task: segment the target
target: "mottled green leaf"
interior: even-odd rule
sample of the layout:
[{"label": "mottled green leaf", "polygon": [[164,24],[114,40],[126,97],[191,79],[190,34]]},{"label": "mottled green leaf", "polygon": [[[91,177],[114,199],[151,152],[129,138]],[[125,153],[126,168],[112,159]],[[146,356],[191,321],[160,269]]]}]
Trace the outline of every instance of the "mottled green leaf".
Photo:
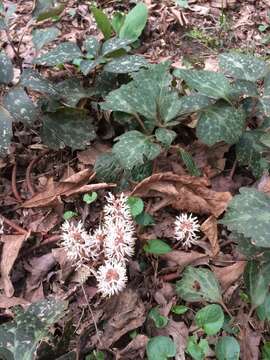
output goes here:
[{"label": "mottled green leaf", "polygon": [[7,5],[7,9],[5,13],[5,24],[8,25],[9,25],[9,23],[17,9],[17,5],[15,4],[10,3],[8,4]]},{"label": "mottled green leaf", "polygon": [[176,283],[176,289],[177,293],[180,297],[186,301],[191,302],[203,301],[214,302],[222,302],[221,290],[218,282],[213,272],[207,269],[203,268],[197,268],[190,266],[185,269],[183,274],[182,279]]},{"label": "mottled green leaf", "polygon": [[259,98],[260,103],[261,107],[262,110],[265,116],[270,116],[270,96],[263,96]]},{"label": "mottled green leaf", "polygon": [[169,336],[155,336],[157,337],[150,338],[150,339],[147,344],[146,348],[147,358],[149,360],[166,360],[175,356],[176,354],[176,347],[173,341],[172,340]]},{"label": "mottled green leaf", "polygon": [[99,156],[96,161],[94,167],[94,171],[96,172],[96,176],[98,180],[98,181],[111,182],[117,182],[120,178],[123,172],[123,170],[120,165],[118,160],[115,155],[110,153],[106,153]]},{"label": "mottled green leaf", "polygon": [[223,74],[215,72],[203,70],[194,70],[178,69],[174,71],[174,75],[184,80],[190,88],[199,91],[203,95],[205,95],[215,99],[223,98],[224,99],[228,99],[232,89],[230,84]]},{"label": "mottled green leaf", "polygon": [[198,94],[192,94],[190,95],[181,97],[179,101],[179,107],[177,113],[178,116],[187,114],[203,110],[204,109],[211,105],[216,101],[204,95]]},{"label": "mottled green leaf", "polygon": [[269,70],[266,62],[254,56],[245,54],[235,53],[224,53],[219,56],[219,64],[221,68],[225,73],[234,77],[237,79],[252,81],[256,81],[263,78]]},{"label": "mottled green leaf", "polygon": [[111,24],[106,14],[100,9],[93,6],[91,7],[91,11],[94,17],[98,27],[102,33],[105,39],[109,39],[112,35],[113,31]]},{"label": "mottled green leaf", "polygon": [[117,138],[116,139],[117,143],[113,147],[113,152],[119,161],[119,162],[124,169],[130,170],[137,165],[144,164],[145,160],[152,160],[157,157],[161,153],[161,149],[159,145],[153,143],[150,138],[136,130],[134,130],[125,133]]},{"label": "mottled green leaf", "polygon": [[267,294],[270,281],[270,263],[266,263],[262,264],[261,262],[254,260],[250,260],[247,264],[245,268],[244,275],[244,281],[247,288],[250,299],[253,307],[257,307],[263,304],[265,300]]},{"label": "mottled green leaf", "polygon": [[92,36],[89,37],[88,36],[84,42],[83,41],[83,46],[87,53],[87,57],[89,57],[96,58],[98,54],[100,48],[100,44],[96,37]]},{"label": "mottled green leaf", "polygon": [[71,42],[62,42],[64,43],[60,43],[57,47],[42,55],[41,55],[33,60],[34,65],[35,64],[47,66],[54,66],[65,63],[70,62],[74,61],[73,60],[82,56],[82,54],[79,48],[75,43]]},{"label": "mottled green leaf", "polygon": [[180,150],[180,154],[183,161],[186,166],[189,173],[193,176],[198,176],[198,177],[202,175],[200,170],[197,166],[192,157],[190,153],[185,150],[186,149],[181,148]]},{"label": "mottled green leaf", "polygon": [[36,91],[54,96],[59,97],[59,94],[55,85],[48,80],[44,78],[36,71],[29,69],[25,69],[27,70],[24,70],[21,77],[20,82],[21,85]]},{"label": "mottled green leaf", "polygon": [[59,110],[54,113],[47,114],[43,118],[43,123],[41,132],[41,136],[44,143],[48,146],[53,149],[58,149],[66,147],[64,146],[69,146],[73,149],[85,149],[96,136],[95,130],[93,125],[91,119],[84,110],[68,108],[64,108],[66,109]]},{"label": "mottled green leaf", "polygon": [[53,18],[60,15],[63,11],[65,8],[65,4],[56,4],[54,0],[53,1],[47,0],[38,0],[37,3],[37,5],[43,3],[43,4],[47,3],[48,6],[45,6],[41,9],[40,10],[36,8],[35,9],[33,14],[37,21],[43,21],[47,19]]},{"label": "mottled green leaf", "polygon": [[263,173],[269,166],[268,162],[263,157],[263,153],[268,149],[260,140],[264,134],[264,132],[260,130],[253,130],[251,131],[245,131],[240,138],[236,146],[236,153],[237,159],[241,165],[248,166],[252,171],[255,177],[259,178]]},{"label": "mottled green leaf", "polygon": [[130,39],[134,41],[138,39],[142,32],[146,24],[148,15],[148,11],[147,6],[143,3],[139,3],[129,12],[125,18],[124,22],[119,32],[119,37],[122,39]]},{"label": "mottled green leaf", "polygon": [[79,67],[81,72],[86,76],[99,65],[103,62],[103,60],[102,58],[98,58],[95,60],[84,60],[80,61],[80,63]]},{"label": "mottled green leaf", "polygon": [[131,40],[127,39],[122,39],[115,37],[104,42],[104,43],[101,50],[101,55],[106,56],[107,56],[113,53],[118,50],[127,48],[128,51],[129,47],[127,47],[131,42]]},{"label": "mottled green leaf", "polygon": [[240,96],[244,95],[252,97],[256,97],[259,95],[256,83],[250,81],[244,80],[237,80],[231,85],[233,89],[233,90],[230,96],[233,100],[235,96]]},{"label": "mottled green leaf", "polygon": [[240,356],[240,346],[236,339],[234,337],[230,336],[223,336],[218,339],[218,340],[216,344],[215,351],[217,359],[218,360],[238,360]]},{"label": "mottled green leaf", "polygon": [[2,51],[0,54],[0,84],[7,84],[11,83],[12,80],[14,75],[12,62],[11,61],[7,55]]},{"label": "mottled green leaf", "polygon": [[15,89],[10,90],[3,100],[3,106],[7,109],[14,119],[16,121],[20,121],[24,123],[29,125],[33,123],[37,119],[38,113],[36,107],[23,89],[17,88],[13,88]]},{"label": "mottled green leaf", "polygon": [[0,156],[4,156],[6,153],[9,147],[10,142],[13,134],[12,131],[12,123],[13,119],[8,111],[5,109],[0,105],[0,152]]},{"label": "mottled green leaf", "polygon": [[75,78],[69,78],[55,85],[56,90],[61,94],[61,98],[64,103],[72,107],[75,107],[81,99],[85,98],[89,98],[95,94],[95,89],[93,88],[84,88],[82,85],[80,80]]},{"label": "mottled green leaf", "polygon": [[253,188],[246,188],[244,187],[240,189],[240,194],[235,196],[231,201],[224,217],[220,222],[225,225],[231,230],[245,235],[245,237],[252,239],[252,244],[261,247],[270,247],[270,198],[265,194]]},{"label": "mottled green leaf", "polygon": [[148,240],[146,244],[145,244],[143,248],[146,253],[148,253],[156,255],[163,255],[168,253],[172,251],[172,250],[171,246],[166,243],[165,241],[158,239],[151,239],[153,240]]},{"label": "mottled green leaf", "polygon": [[263,321],[266,320],[270,321],[270,293],[268,292],[263,303],[257,307],[256,312],[259,319],[259,320]]},{"label": "mottled green leaf", "polygon": [[44,46],[49,43],[56,39],[60,34],[62,32],[55,27],[48,27],[50,28],[41,29],[37,29],[33,30],[32,35],[32,40],[36,49],[39,50]]},{"label": "mottled green leaf", "polygon": [[155,132],[155,136],[158,141],[165,146],[168,147],[170,146],[177,136],[177,134],[175,131],[163,128],[157,128]]},{"label": "mottled green leaf", "polygon": [[220,103],[207,108],[205,111],[203,111],[199,119],[196,130],[198,138],[206,144],[211,146],[218,142],[223,141],[229,144],[233,144],[237,142],[241,136],[243,132],[245,123],[245,115],[244,111],[240,109],[236,109],[229,105]]},{"label": "mottled green leaf", "polygon": [[147,66],[148,64],[144,57],[137,55],[123,55],[125,56],[118,57],[111,60],[104,66],[104,70],[108,72],[117,73],[129,73],[137,71],[141,68]]},{"label": "mottled green leaf", "polygon": [[195,316],[195,322],[197,326],[203,329],[206,334],[210,336],[218,333],[222,327],[224,322],[224,314],[222,309],[220,305],[216,304],[212,304],[204,307],[197,312]]}]

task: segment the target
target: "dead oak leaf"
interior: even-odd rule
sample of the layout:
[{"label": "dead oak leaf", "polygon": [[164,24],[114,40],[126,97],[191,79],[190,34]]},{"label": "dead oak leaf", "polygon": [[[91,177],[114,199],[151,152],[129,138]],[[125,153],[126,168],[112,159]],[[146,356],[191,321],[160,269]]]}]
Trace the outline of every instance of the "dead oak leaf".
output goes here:
[{"label": "dead oak leaf", "polygon": [[218,240],[218,232],[217,221],[215,217],[214,216],[210,216],[200,227],[202,231],[207,237],[211,245],[211,247],[212,255],[215,256],[219,253],[220,249],[219,243]]},{"label": "dead oak leaf", "polygon": [[48,180],[47,188],[42,192],[38,193],[28,200],[23,203],[22,207],[26,208],[41,207],[46,207],[55,203],[59,197],[64,196],[70,196],[75,194],[93,191],[116,186],[113,184],[102,183],[96,184],[86,184],[90,181],[95,177],[95,173],[88,169],[86,169],[74,174],[67,178],[57,183],[54,182],[52,178]]},{"label": "dead oak leaf", "polygon": [[227,207],[228,203],[232,199],[232,195],[228,192],[217,192],[210,189],[211,182],[206,177],[195,177],[187,175],[177,175],[171,172],[166,172],[164,173],[157,173],[145,179],[135,187],[131,195],[134,195],[142,197],[158,197],[163,199],[160,202],[152,207],[151,212],[157,211],[163,207],[171,205],[174,208],[178,210],[191,212],[201,214],[211,214],[217,217],[223,213]]},{"label": "dead oak leaf", "polygon": [[223,267],[217,267],[213,266],[212,268],[223,290],[227,289],[238,280],[243,273],[246,265],[246,261],[239,261],[234,264],[229,266]]},{"label": "dead oak leaf", "polygon": [[1,274],[1,281],[2,279],[5,295],[8,297],[12,297],[14,293],[14,288],[10,278],[10,274],[14,264],[18,256],[20,250],[25,240],[29,237],[30,233],[22,235],[2,235],[1,240],[4,244],[3,246],[2,253],[0,268]]},{"label": "dead oak leaf", "polygon": [[201,253],[194,251],[192,251],[188,252],[184,251],[175,250],[161,256],[161,258],[175,265],[175,264],[179,265],[181,269],[180,270],[184,269],[187,265],[192,264],[196,262],[198,264],[208,264],[209,260],[209,257],[203,253]]}]

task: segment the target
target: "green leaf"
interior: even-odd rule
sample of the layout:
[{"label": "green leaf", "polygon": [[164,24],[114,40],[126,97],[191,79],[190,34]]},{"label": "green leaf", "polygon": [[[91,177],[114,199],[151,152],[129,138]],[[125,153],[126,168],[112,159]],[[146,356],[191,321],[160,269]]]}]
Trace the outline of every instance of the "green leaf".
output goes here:
[{"label": "green leaf", "polygon": [[256,97],[259,95],[256,83],[250,81],[244,80],[237,80],[231,85],[233,89],[233,90],[232,94],[230,96],[232,99],[236,97],[237,96],[241,96],[245,95],[251,97]]},{"label": "green leaf", "polygon": [[263,157],[263,153],[268,149],[263,143],[262,139],[265,133],[258,129],[259,130],[245,131],[240,138],[238,143],[236,145],[236,153],[237,159],[241,165],[248,166],[252,171],[253,175],[257,178],[261,177],[265,170],[269,168],[268,162]]},{"label": "green leaf", "polygon": [[13,70],[13,66],[11,61],[7,55],[2,51],[0,54],[0,84],[10,84],[13,79],[14,74]]},{"label": "green leaf", "polygon": [[93,192],[89,194],[84,194],[83,199],[84,202],[88,204],[91,204],[92,203],[97,199],[98,195],[96,192]]},{"label": "green leaf", "polygon": [[76,107],[76,106],[81,99],[85,98],[89,98],[93,96],[96,92],[95,88],[84,88],[82,85],[80,80],[75,78],[71,77],[67,79],[56,84],[55,86],[56,92],[57,90],[60,95],[61,93],[61,99],[65,104],[70,106],[72,107]]},{"label": "green leaf", "polygon": [[64,42],[62,43],[61,43],[56,47],[50,51],[34,59],[33,62],[35,64],[47,66],[55,66],[61,64],[67,63],[68,62],[72,62],[73,60],[82,56],[82,54],[79,48],[75,43],[71,42]]},{"label": "green leaf", "polygon": [[197,268],[190,266],[188,266],[183,273],[182,279],[176,283],[176,291],[179,296],[186,301],[191,302],[203,301],[214,302],[222,302],[221,290],[218,282],[213,272],[207,269],[203,268]]},{"label": "green leaf", "polygon": [[115,12],[111,21],[111,24],[116,34],[119,35],[120,30],[123,25],[124,21],[125,21],[126,15],[120,12]]},{"label": "green leaf", "polygon": [[142,164],[144,164],[146,159],[151,160],[155,159],[160,153],[161,149],[159,145],[155,144],[145,135],[138,131],[134,130],[125,133],[115,139],[118,141],[113,147],[113,152],[119,161],[120,165],[125,169],[130,170],[136,166]]},{"label": "green leaf", "polygon": [[257,307],[256,312],[259,319],[259,320],[263,321],[266,320],[270,321],[270,295],[269,290],[268,292],[263,303]]},{"label": "green leaf", "polygon": [[192,157],[185,149],[181,148],[180,150],[180,154],[183,161],[186,166],[188,171],[192,176],[196,176],[198,177],[202,175],[200,170],[197,166]]},{"label": "green leaf", "polygon": [[114,154],[109,153],[105,153],[105,154],[100,155],[97,159],[94,166],[94,171],[96,172],[96,176],[98,181],[111,182],[117,182],[120,178],[122,174],[123,170],[120,165],[118,160]]},{"label": "green leaf", "polygon": [[76,212],[70,211],[65,211],[63,215],[63,219],[65,220],[69,220],[74,217],[78,215]]},{"label": "green leaf", "polygon": [[263,346],[262,351],[262,360],[269,360],[270,358],[270,342],[268,341],[266,341]]},{"label": "green leaf", "polygon": [[100,43],[97,39],[97,38],[93,36],[88,36],[83,43],[83,46],[87,53],[87,57],[89,57],[96,58],[99,52],[100,48]]},{"label": "green leaf", "polygon": [[215,350],[216,356],[218,360],[238,360],[240,356],[240,348],[239,344],[234,337],[228,336],[224,336],[219,338],[216,344]]},{"label": "green leaf", "polygon": [[144,58],[143,56],[135,55],[125,55],[111,60],[104,66],[104,70],[108,72],[122,74],[134,72],[139,70],[140,68],[145,67],[149,64],[148,63]]},{"label": "green leaf", "polygon": [[179,101],[177,113],[178,116],[185,115],[191,113],[200,111],[206,108],[211,105],[216,101],[204,95],[197,93],[199,94],[192,94],[188,96],[182,96]]},{"label": "green leaf", "polygon": [[99,29],[102,33],[106,41],[108,39],[112,36],[113,30],[113,29],[109,20],[106,14],[100,9],[93,6],[91,7],[91,11],[94,17],[96,22]]},{"label": "green leaf", "polygon": [[167,359],[175,356],[176,354],[176,347],[174,343],[170,337],[164,336],[158,336],[151,338],[148,342],[146,347],[146,351],[148,360],[167,360]]},{"label": "green leaf", "polygon": [[270,261],[270,249],[268,248],[260,247],[253,245],[250,238],[247,238],[241,234],[235,233],[237,232],[232,232],[231,236],[230,236],[237,244],[237,250],[241,253],[246,256],[247,259],[253,259],[256,257],[260,257],[261,262],[262,261]]},{"label": "green leaf", "polygon": [[145,244],[143,248],[146,253],[148,253],[156,255],[163,255],[168,253],[172,251],[172,250],[171,246],[166,243],[165,241],[158,239],[154,239],[152,240],[148,240],[146,244]]},{"label": "green leaf", "polygon": [[144,203],[142,199],[138,197],[129,196],[128,199],[127,203],[130,209],[131,214],[134,218],[143,212],[144,208]]},{"label": "green leaf", "polygon": [[13,134],[12,129],[12,123],[13,119],[8,111],[0,105],[0,140],[1,138],[0,145],[0,156],[4,156],[6,153],[9,147],[11,139]]},{"label": "green leaf", "polygon": [[147,6],[143,3],[139,3],[128,13],[121,28],[119,33],[119,37],[122,39],[129,39],[133,41],[136,41],[140,36],[146,24],[148,15],[148,11]]},{"label": "green leaf", "polygon": [[160,314],[158,310],[158,307],[154,307],[156,308],[152,308],[149,313],[149,318],[153,320],[156,327],[157,328],[162,328],[168,325],[169,319],[166,317]]},{"label": "green leaf", "polygon": [[186,306],[182,305],[174,305],[173,307],[172,305],[171,312],[172,312],[178,315],[181,315],[187,312],[190,309]]},{"label": "green leaf", "polygon": [[43,124],[41,134],[42,139],[44,143],[48,146],[53,149],[60,149],[69,146],[73,149],[85,149],[96,136],[95,130],[93,125],[91,119],[84,110],[68,108],[64,108],[53,113],[48,114],[43,117]]},{"label": "green leaf", "polygon": [[161,128],[157,128],[155,132],[155,136],[158,141],[163,145],[166,147],[170,147],[170,146],[177,136],[177,134],[175,131],[167,129]]},{"label": "green leaf", "polygon": [[223,141],[229,144],[233,144],[237,142],[241,136],[243,132],[245,123],[245,115],[244,111],[240,109],[236,109],[226,104],[216,104],[212,106],[207,108],[201,115],[198,122],[196,130],[197,135],[199,139],[207,145],[211,146],[218,142]]},{"label": "green leaf", "polygon": [[176,4],[180,6],[181,8],[185,8],[184,9],[189,7],[188,2],[188,0],[175,0]]},{"label": "green leaf", "polygon": [[36,91],[54,96],[59,97],[59,94],[55,85],[48,80],[44,78],[36,71],[29,69],[25,69],[27,70],[24,70],[21,77],[20,82],[21,85]]},{"label": "green leaf", "polygon": [[56,6],[54,0],[37,0],[35,3],[35,8],[33,12],[33,17],[38,19],[37,20],[37,21],[41,21],[60,15],[63,10],[64,10],[65,6],[64,4],[60,4]]},{"label": "green leaf", "polygon": [[265,194],[253,188],[246,188],[244,187],[240,189],[240,194],[234,197],[229,204],[228,209],[224,217],[220,222],[228,227],[230,231],[235,231],[247,237],[252,239],[252,244],[256,246],[270,248],[270,198]]},{"label": "green leaf", "polygon": [[197,360],[201,360],[205,359],[209,351],[209,347],[208,343],[206,339],[200,339],[200,341],[198,343],[195,336],[192,336],[188,338],[187,348],[186,349],[187,353],[191,356],[192,359]]},{"label": "green leaf", "polygon": [[266,296],[268,292],[268,288],[270,281],[270,263],[262,264],[258,261],[252,260],[247,263],[245,268],[244,275],[244,281],[247,288],[250,299],[253,306],[255,308],[264,303]]},{"label": "green leaf", "polygon": [[222,309],[220,305],[214,304],[210,304],[212,305],[208,305],[201,309],[196,313],[195,320],[196,325],[203,329],[206,334],[210,336],[218,333],[222,327],[224,322],[224,314]]},{"label": "green leaf", "polygon": [[102,58],[99,58],[95,60],[84,60],[80,61],[79,67],[81,72],[86,76],[99,65],[103,62]]},{"label": "green leaf", "polygon": [[32,35],[32,40],[36,49],[39,50],[47,44],[51,42],[57,38],[60,34],[62,32],[55,27],[48,27],[50,28],[41,29],[37,29],[33,30]]},{"label": "green leaf", "polygon": [[112,54],[118,50],[123,49],[127,49],[127,50],[131,49],[126,45],[128,45],[131,43],[131,40],[127,39],[120,39],[116,37],[114,37],[104,42],[103,47],[102,45],[101,55],[110,57],[108,56],[111,54]]},{"label": "green leaf", "polygon": [[263,78],[269,70],[268,69],[267,63],[260,59],[255,56],[237,53],[224,53],[219,56],[219,64],[221,68],[225,73],[238,79],[250,81],[256,81]]},{"label": "green leaf", "polygon": [[8,94],[4,97],[3,102],[3,106],[7,109],[14,119],[16,121],[20,121],[24,123],[29,125],[33,123],[37,119],[38,115],[37,109],[24,90],[19,88],[15,88],[10,90]]},{"label": "green leaf", "polygon": [[142,212],[142,213],[137,216],[136,216],[135,220],[137,224],[145,227],[148,226],[155,224],[155,221],[153,217],[149,214],[145,212]]},{"label": "green leaf", "polygon": [[203,70],[194,70],[178,69],[174,71],[174,75],[179,78],[183,79],[190,88],[199,91],[203,95],[216,99],[222,98],[227,100],[232,90],[230,83],[223,74],[215,72]]}]

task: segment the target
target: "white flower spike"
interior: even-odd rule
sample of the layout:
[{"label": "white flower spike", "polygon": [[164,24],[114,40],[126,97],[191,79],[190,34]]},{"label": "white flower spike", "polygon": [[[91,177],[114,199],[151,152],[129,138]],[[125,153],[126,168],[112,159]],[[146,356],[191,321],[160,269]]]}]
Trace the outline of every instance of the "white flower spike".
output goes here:
[{"label": "white flower spike", "polygon": [[126,272],[126,268],[124,264],[114,261],[106,261],[104,265],[100,266],[98,270],[96,275],[98,291],[102,294],[103,297],[110,296],[117,294],[123,290],[126,286],[127,280]]},{"label": "white flower spike", "polygon": [[0,236],[4,234],[4,222],[2,217],[0,217]]},{"label": "white flower spike", "polygon": [[196,243],[198,239],[198,235],[195,233],[200,231],[200,224],[198,223],[198,219],[197,217],[192,215],[193,214],[188,215],[187,213],[182,213],[181,215],[176,217],[175,224],[175,236],[176,240],[180,241],[184,247],[189,248],[192,244],[196,244]]},{"label": "white flower spike", "polygon": [[89,255],[93,260],[98,260],[98,259],[101,255],[103,253],[104,245],[106,238],[106,233],[104,229],[100,226],[93,232],[93,235],[89,236],[85,243],[86,248]]}]

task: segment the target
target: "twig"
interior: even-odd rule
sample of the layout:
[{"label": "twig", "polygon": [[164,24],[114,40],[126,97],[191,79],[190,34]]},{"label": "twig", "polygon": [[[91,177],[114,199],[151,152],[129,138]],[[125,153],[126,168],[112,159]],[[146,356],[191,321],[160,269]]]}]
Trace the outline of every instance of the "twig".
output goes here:
[{"label": "twig", "polygon": [[36,157],[37,158],[32,159],[27,168],[26,173],[26,179],[27,187],[32,196],[36,195],[35,194],[35,190],[32,184],[31,177],[31,175],[32,169],[35,163],[41,159],[44,155],[48,153],[48,150],[45,150],[43,153]]},{"label": "twig", "polygon": [[27,235],[29,232],[21,227],[21,226],[18,225],[12,221],[8,219],[2,215],[0,215],[0,216],[6,224],[13,228],[14,229],[20,234]]},{"label": "twig", "polygon": [[17,166],[16,161],[15,163],[12,170],[12,189],[14,196],[18,202],[22,202],[22,200],[19,193],[17,189],[16,180]]},{"label": "twig", "polygon": [[237,164],[237,160],[235,160],[233,164],[233,166],[231,170],[229,175],[229,179],[232,180],[233,177],[236,169]]}]

